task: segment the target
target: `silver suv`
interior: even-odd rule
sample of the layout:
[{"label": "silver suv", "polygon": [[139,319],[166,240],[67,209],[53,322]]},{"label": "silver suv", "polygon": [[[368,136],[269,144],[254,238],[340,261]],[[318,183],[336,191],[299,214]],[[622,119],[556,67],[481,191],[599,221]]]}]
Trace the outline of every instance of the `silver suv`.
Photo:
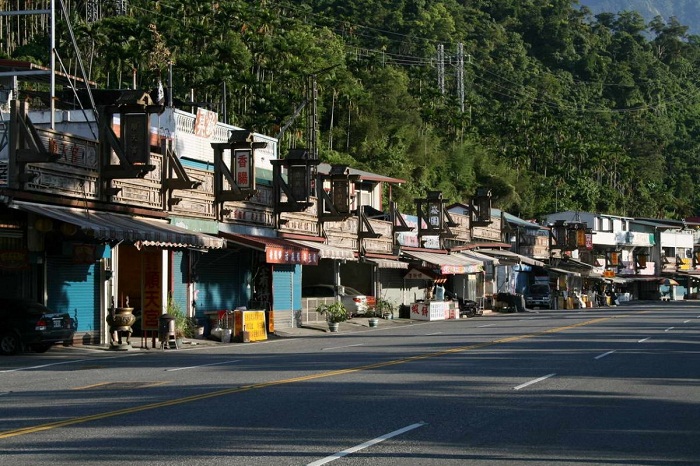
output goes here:
[{"label": "silver suv", "polygon": [[540,308],[550,308],[550,289],[548,284],[540,283],[530,285],[530,286],[525,296],[525,301],[526,307],[531,308],[539,307]]}]

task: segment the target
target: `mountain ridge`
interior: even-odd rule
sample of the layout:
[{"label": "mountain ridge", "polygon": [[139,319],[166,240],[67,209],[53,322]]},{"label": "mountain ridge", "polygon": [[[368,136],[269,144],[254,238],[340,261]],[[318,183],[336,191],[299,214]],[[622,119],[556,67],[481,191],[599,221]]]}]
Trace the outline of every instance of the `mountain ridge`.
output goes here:
[{"label": "mountain ridge", "polygon": [[589,7],[594,14],[606,12],[613,13],[618,13],[622,11],[636,11],[640,13],[647,23],[654,19],[655,17],[660,16],[667,21],[672,17],[676,17],[681,24],[687,26],[689,34],[700,35],[700,3],[696,0],[663,0],[659,1],[645,0],[579,0],[579,5]]}]

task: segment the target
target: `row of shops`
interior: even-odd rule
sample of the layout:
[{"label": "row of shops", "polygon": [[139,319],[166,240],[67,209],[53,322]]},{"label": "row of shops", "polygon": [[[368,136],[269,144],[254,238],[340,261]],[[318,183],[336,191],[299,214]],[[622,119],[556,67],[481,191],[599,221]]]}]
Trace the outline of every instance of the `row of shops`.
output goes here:
[{"label": "row of shops", "polygon": [[[14,100],[3,133],[8,143],[0,151],[0,286],[4,295],[29,298],[70,313],[77,325],[76,339],[85,344],[104,344],[111,337],[106,321],[113,308],[133,308],[142,331],[157,331],[160,317],[172,301],[196,321],[221,312],[245,309],[265,311],[267,331],[321,319],[301,293],[306,284],[330,284],[339,292],[346,286],[391,304],[396,310],[435,300],[435,286],[472,301],[481,309],[499,308],[499,295],[524,295],[533,283],[548,283],[555,297],[551,305],[562,307],[596,301],[591,292],[594,267],[570,258],[553,262],[533,258],[550,257],[548,229],[520,221],[537,234],[513,236],[532,248],[528,255],[514,252],[511,240],[513,219],[491,208],[490,192],[481,190],[468,205],[447,205],[440,192],[428,192],[424,199],[416,199],[416,216],[399,212],[391,198],[391,188],[405,181],[346,167],[322,164],[309,150],[295,149],[278,159],[277,140],[216,122],[216,115],[200,108],[196,115],[154,104],[147,94],[131,91],[113,103],[113,92],[93,95],[100,107],[94,118],[79,119],[69,111],[61,112],[53,127],[28,111],[26,106]],[[644,283],[639,280],[630,296],[643,297]],[[605,277],[594,288],[615,282]]]}]

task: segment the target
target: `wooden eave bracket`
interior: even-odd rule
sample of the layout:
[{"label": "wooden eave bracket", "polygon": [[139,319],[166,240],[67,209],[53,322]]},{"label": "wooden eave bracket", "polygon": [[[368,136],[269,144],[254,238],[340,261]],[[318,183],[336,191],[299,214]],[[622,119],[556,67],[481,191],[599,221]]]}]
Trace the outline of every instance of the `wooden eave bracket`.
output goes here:
[{"label": "wooden eave bracket", "polygon": [[374,239],[379,238],[383,235],[375,232],[369,220],[364,212],[359,212],[359,219],[360,217],[359,228],[360,230],[358,234],[359,238],[369,238]]},{"label": "wooden eave bracket", "polygon": [[200,181],[195,181],[191,180],[176,154],[172,149],[168,148],[164,151],[165,158],[169,168],[174,172],[175,176],[174,178],[167,178],[162,182],[163,189],[170,190],[190,190],[199,188],[203,183]]},{"label": "wooden eave bracket", "polygon": [[222,191],[215,193],[216,202],[221,203],[227,201],[241,201],[250,199],[258,190],[242,190],[237,184],[228,166],[226,166],[220,158],[215,161],[219,175],[223,177],[231,186],[230,190]]},{"label": "wooden eave bracket", "polygon": [[16,153],[17,161],[22,164],[31,163],[38,163],[55,162],[60,158],[60,154],[51,154],[43,145],[36,129],[27,116],[22,113],[18,112],[16,116],[17,126],[21,134],[24,141],[29,147],[17,149]]},{"label": "wooden eave bracket", "polygon": [[104,125],[103,130],[106,141],[105,141],[117,156],[120,162],[119,165],[107,165],[102,168],[101,173],[102,178],[107,180],[116,179],[127,179],[144,178],[147,174],[156,169],[155,165],[134,165],[129,162],[126,157],[122,146],[112,128],[104,122],[100,122]]}]

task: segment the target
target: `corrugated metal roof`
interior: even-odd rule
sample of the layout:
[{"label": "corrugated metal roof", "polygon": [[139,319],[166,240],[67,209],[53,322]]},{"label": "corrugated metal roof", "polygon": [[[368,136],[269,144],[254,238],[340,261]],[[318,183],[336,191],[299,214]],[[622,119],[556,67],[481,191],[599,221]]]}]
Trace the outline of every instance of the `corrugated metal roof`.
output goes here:
[{"label": "corrugated metal roof", "polygon": [[530,257],[518,254],[511,251],[501,250],[479,250],[479,252],[490,256],[501,258],[501,259],[515,261],[530,265],[543,267],[546,265],[542,262],[537,260]]},{"label": "corrugated metal roof", "polygon": [[442,273],[447,274],[453,274],[474,273],[482,271],[483,267],[482,261],[472,259],[462,254],[443,254],[434,252],[420,251],[402,251],[406,256],[440,267]]},{"label": "corrugated metal roof", "polygon": [[315,249],[319,251],[319,257],[323,259],[350,260],[357,261],[354,252],[352,250],[335,247],[324,243],[318,242],[298,240],[294,239],[295,240],[289,239],[290,242],[306,247]]},{"label": "corrugated metal roof", "polygon": [[118,241],[122,240],[132,242],[138,247],[143,246],[153,246],[179,248],[201,248],[220,249],[226,246],[225,240],[212,235],[192,231],[167,223],[163,220],[143,217],[134,217],[123,214],[111,212],[90,210],[19,201],[13,201],[10,207],[44,216],[76,226],[83,230],[92,234],[95,239],[107,241]]}]

